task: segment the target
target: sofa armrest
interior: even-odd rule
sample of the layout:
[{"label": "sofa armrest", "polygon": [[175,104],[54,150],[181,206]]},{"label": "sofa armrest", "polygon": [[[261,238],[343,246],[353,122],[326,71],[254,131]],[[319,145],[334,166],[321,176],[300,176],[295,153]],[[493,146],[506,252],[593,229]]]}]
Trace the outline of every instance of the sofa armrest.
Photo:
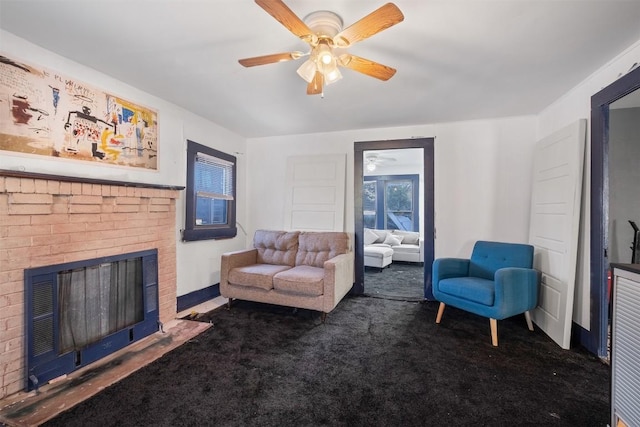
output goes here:
[{"label": "sofa armrest", "polygon": [[495,276],[495,300],[494,305],[497,307],[504,307],[504,311],[499,314],[504,318],[533,309],[537,305],[538,291],[540,276],[539,272],[534,269],[509,267],[496,270]]},{"label": "sofa armrest", "polygon": [[349,252],[344,254],[338,255],[324,262],[324,312],[330,312],[338,303],[349,291],[353,287],[354,279],[354,252]]},{"label": "sofa armrest", "polygon": [[220,286],[220,291],[223,297],[225,295],[228,288],[228,280],[229,272],[234,268],[256,264],[257,260],[257,249],[254,248],[250,249],[246,249],[222,254],[221,259]]}]

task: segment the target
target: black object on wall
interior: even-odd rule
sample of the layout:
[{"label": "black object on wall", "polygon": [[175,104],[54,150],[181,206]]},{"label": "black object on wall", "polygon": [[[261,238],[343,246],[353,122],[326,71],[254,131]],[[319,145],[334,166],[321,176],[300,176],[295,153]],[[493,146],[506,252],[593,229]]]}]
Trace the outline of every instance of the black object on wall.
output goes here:
[{"label": "black object on wall", "polygon": [[631,248],[632,252],[631,263],[634,264],[638,263],[640,260],[640,230],[634,221],[629,220],[629,222],[632,227],[634,231],[634,235]]}]

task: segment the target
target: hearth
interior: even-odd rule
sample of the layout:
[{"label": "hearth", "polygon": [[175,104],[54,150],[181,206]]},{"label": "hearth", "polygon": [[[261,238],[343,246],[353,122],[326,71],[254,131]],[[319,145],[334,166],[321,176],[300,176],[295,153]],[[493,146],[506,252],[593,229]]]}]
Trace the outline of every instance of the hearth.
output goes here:
[{"label": "hearth", "polygon": [[158,251],[149,250],[29,269],[25,270],[26,372],[26,390],[31,390],[50,380],[85,366],[157,331],[159,327],[158,278]]}]

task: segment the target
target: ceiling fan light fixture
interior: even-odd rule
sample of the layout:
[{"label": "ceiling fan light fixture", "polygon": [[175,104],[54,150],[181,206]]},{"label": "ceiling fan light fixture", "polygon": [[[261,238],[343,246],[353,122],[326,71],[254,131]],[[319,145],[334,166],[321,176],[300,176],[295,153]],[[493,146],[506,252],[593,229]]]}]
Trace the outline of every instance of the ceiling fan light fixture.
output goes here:
[{"label": "ceiling fan light fixture", "polygon": [[314,59],[310,58],[303,63],[297,70],[298,75],[308,83],[311,83],[315,75],[317,69]]},{"label": "ceiling fan light fixture", "polygon": [[372,172],[375,171],[376,167],[375,163],[373,162],[368,162],[366,166],[366,168],[368,172]]},{"label": "ceiling fan light fixture", "polygon": [[323,86],[339,81],[342,77],[338,67],[344,67],[381,80],[386,81],[396,73],[395,69],[373,61],[353,55],[334,55],[334,49],[343,49],[370,37],[403,21],[405,17],[395,4],[387,3],[344,29],[341,17],[334,12],[323,10],[310,13],[302,20],[285,4],[284,0],[254,0],[258,5],[301,40],[309,44],[310,50],[307,54],[296,51],[240,59],[239,63],[245,67],[250,67],[286,61],[296,60],[305,55],[310,55],[309,59],[297,69],[297,73],[308,83],[307,95],[323,94]]},{"label": "ceiling fan light fixture", "polygon": [[323,44],[318,45],[317,50],[317,57],[320,62],[325,65],[328,65],[335,60],[331,49],[327,44],[321,43]]},{"label": "ceiling fan light fixture", "polygon": [[342,75],[336,63],[335,58],[331,63],[322,67],[322,72],[324,76],[327,85],[331,84],[341,79]]}]

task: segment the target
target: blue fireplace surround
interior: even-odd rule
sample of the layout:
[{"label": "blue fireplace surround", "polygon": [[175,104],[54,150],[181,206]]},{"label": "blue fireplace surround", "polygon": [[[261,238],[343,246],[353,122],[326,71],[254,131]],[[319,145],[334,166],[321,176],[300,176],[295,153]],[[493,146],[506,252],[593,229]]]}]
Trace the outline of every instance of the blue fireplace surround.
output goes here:
[{"label": "blue fireplace surround", "polygon": [[[157,249],[150,250],[35,268],[25,270],[24,278],[25,282],[26,369],[25,388],[28,392],[53,379],[83,367],[158,331],[159,326],[158,277],[158,256]],[[137,258],[142,258],[142,320],[127,326],[85,346],[61,353],[59,300],[59,273],[71,270]]]}]

